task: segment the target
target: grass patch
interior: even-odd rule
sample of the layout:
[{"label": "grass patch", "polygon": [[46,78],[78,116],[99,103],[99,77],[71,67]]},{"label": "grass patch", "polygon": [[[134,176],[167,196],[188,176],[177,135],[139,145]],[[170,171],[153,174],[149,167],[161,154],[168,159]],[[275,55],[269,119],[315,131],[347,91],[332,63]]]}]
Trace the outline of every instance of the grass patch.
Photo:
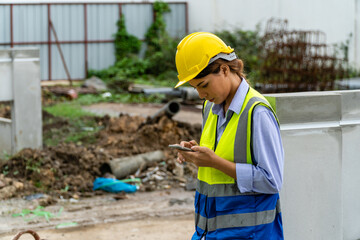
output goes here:
[{"label": "grass patch", "polygon": [[104,127],[101,121],[99,121],[100,117],[93,113],[88,112],[82,109],[82,106],[103,102],[124,103],[143,103],[145,102],[160,103],[164,101],[166,95],[160,94],[155,94],[148,96],[144,94],[134,94],[125,92],[123,93],[116,93],[112,91],[96,94],[79,94],[78,98],[71,101],[67,101],[65,102],[61,101],[51,105],[43,106],[43,110],[51,116],[45,116],[43,122],[44,127],[43,130],[43,141],[45,146],[55,146],[62,142],[67,142],[65,143],[73,142],[80,145],[86,145],[96,143],[96,133]]},{"label": "grass patch", "polygon": [[64,117],[70,119],[77,119],[81,117],[88,116],[95,116],[94,114],[87,112],[83,110],[82,109],[80,104],[76,102],[63,102],[65,103],[60,103],[50,106],[44,107],[44,110],[56,117]]},{"label": "grass patch", "polygon": [[96,115],[83,110],[80,104],[76,102],[69,102],[65,103],[60,103],[50,106],[44,108],[44,110],[54,116],[44,119],[44,126],[50,126],[44,128],[43,136],[44,140],[44,144],[47,146],[54,146],[62,142],[73,142],[80,145],[85,144],[93,144],[96,140],[95,134],[101,129],[103,128],[96,120]]},{"label": "grass patch", "polygon": [[104,94],[96,95],[92,94],[80,95],[79,98],[74,101],[76,103],[80,106],[83,105],[89,105],[97,103],[105,102],[120,103],[150,103],[148,102],[155,103],[161,103],[165,99],[165,95],[161,94],[155,94],[148,96],[141,94],[122,93],[120,94],[113,93],[107,94],[109,93],[102,93]]}]

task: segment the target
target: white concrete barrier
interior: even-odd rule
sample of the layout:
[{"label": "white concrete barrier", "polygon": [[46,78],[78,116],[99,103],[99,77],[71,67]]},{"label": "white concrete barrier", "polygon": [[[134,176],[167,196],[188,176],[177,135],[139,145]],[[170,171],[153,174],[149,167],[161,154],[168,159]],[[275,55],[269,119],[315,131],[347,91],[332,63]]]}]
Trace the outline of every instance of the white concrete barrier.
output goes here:
[{"label": "white concrete barrier", "polygon": [[356,240],[360,238],[360,179],[360,90],[352,91],[320,92],[314,92],[283,94],[270,94],[276,105],[276,110],[279,118],[285,153],[284,185],[281,194],[285,239],[296,240],[340,240]]},{"label": "white concrete barrier", "polygon": [[10,102],[11,106],[11,120],[0,118],[0,154],[3,154],[4,151],[9,154],[13,154],[24,148],[42,148],[42,118],[41,97],[40,74],[40,67],[39,50],[34,48],[17,48],[19,49],[0,50],[0,102]]},{"label": "white concrete barrier", "polygon": [[341,108],[342,110],[341,115],[342,117],[340,122],[342,129],[342,186],[343,208],[343,232],[344,240],[356,240],[360,239],[360,163],[360,91],[356,90],[350,91],[338,91],[341,95]]}]

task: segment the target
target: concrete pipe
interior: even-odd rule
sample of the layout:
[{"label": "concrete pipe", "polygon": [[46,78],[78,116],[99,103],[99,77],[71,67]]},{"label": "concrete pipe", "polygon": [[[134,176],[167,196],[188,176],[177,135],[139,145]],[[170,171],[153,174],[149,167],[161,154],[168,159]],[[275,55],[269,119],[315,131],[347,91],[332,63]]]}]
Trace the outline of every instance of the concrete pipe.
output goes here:
[{"label": "concrete pipe", "polygon": [[171,118],[180,111],[181,105],[176,101],[170,101],[165,105],[158,111],[153,115],[152,114],[151,119],[153,119],[163,115],[165,115],[170,118]]}]

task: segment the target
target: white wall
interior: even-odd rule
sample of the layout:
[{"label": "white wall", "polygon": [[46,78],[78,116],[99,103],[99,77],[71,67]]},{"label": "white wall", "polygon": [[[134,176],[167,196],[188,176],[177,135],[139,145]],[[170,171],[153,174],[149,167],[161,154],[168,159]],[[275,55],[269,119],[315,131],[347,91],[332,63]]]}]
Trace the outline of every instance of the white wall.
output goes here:
[{"label": "white wall", "polygon": [[212,31],[226,29],[230,29],[238,27],[247,30],[253,30],[258,23],[264,29],[267,20],[272,17],[280,18],[289,20],[289,29],[304,30],[319,30],[325,32],[327,36],[327,43],[331,44],[344,42],[348,39],[351,32],[354,36],[351,38],[349,55],[351,61],[360,69],[360,0],[269,0],[265,1],[261,0],[188,0],[189,16],[189,31]]},{"label": "white wall", "polygon": [[360,239],[360,190],[359,186],[360,180],[360,164],[359,153],[360,131],[360,90],[353,91],[313,92],[281,94],[272,94],[268,96],[275,97],[276,109],[279,118],[285,154],[284,183],[281,193],[281,199],[285,239],[298,240],[356,240]]}]

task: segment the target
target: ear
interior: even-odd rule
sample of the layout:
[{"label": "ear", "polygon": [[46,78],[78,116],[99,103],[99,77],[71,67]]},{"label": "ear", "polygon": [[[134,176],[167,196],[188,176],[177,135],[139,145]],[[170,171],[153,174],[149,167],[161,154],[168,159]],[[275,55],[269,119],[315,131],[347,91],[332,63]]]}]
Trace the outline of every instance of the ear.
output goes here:
[{"label": "ear", "polygon": [[224,64],[223,63],[220,67],[220,71],[226,76],[228,76],[229,72],[230,74],[230,69],[228,65]]}]

